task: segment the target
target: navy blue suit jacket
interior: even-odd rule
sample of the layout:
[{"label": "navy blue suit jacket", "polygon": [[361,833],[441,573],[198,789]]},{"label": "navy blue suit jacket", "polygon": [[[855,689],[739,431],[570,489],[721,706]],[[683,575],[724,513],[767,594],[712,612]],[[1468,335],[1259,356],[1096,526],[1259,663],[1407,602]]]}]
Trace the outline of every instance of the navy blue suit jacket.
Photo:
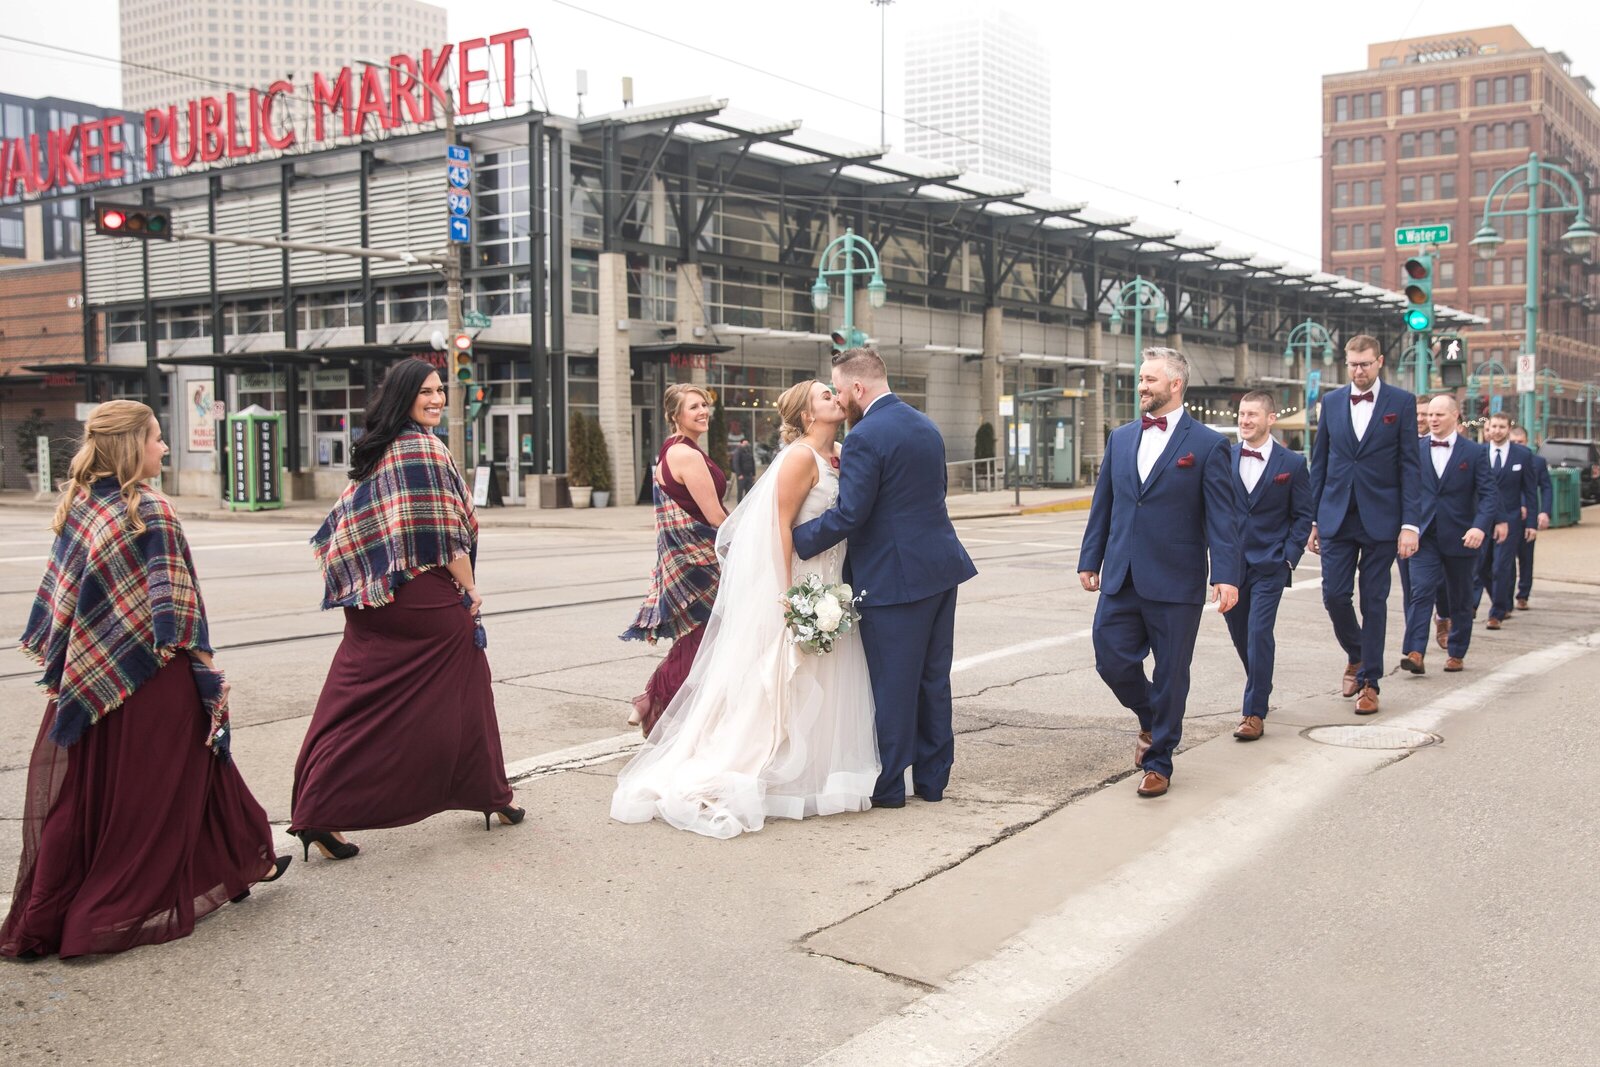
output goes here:
[{"label": "navy blue suit jacket", "polygon": [[1242,566],[1250,573],[1270,573],[1285,569],[1292,570],[1303,555],[1312,524],[1311,490],[1308,467],[1304,459],[1274,440],[1264,470],[1253,491],[1246,491],[1241,474],[1243,443],[1236,444],[1231,448],[1233,482],[1239,514]]},{"label": "navy blue suit jacket", "polygon": [[1336,536],[1354,500],[1368,541],[1396,540],[1403,525],[1418,526],[1421,484],[1417,446],[1415,395],[1384,382],[1380,387],[1365,435],[1357,441],[1351,416],[1351,386],[1345,385],[1328,393],[1321,404],[1321,416],[1315,436],[1310,470],[1315,521],[1322,537]]},{"label": "navy blue suit jacket", "polygon": [[1508,442],[1506,455],[1499,473],[1494,472],[1492,463],[1493,445],[1485,443],[1486,459],[1498,491],[1498,516],[1496,522],[1523,523],[1522,509],[1526,509],[1530,520],[1536,525],[1538,512],[1539,492],[1531,449],[1515,442]]},{"label": "navy blue suit jacket", "polygon": [[1488,448],[1467,439],[1458,432],[1441,477],[1435,474],[1432,455],[1431,435],[1420,439],[1418,445],[1423,475],[1421,530],[1433,529],[1442,555],[1476,557],[1483,549],[1468,549],[1461,542],[1468,529],[1476,528],[1485,535],[1486,542],[1493,537],[1499,509],[1496,486],[1490,468]]},{"label": "navy blue suit jacket", "polygon": [[1551,515],[1553,511],[1553,483],[1549,473],[1548,461],[1535,451],[1533,457],[1536,486],[1538,493],[1538,507],[1529,511],[1529,525],[1537,525],[1537,514]]},{"label": "navy blue suit jacket", "polygon": [[1209,550],[1211,583],[1239,586],[1242,578],[1239,547],[1239,520],[1227,439],[1184,414],[1144,483],[1139,480],[1137,459],[1142,430],[1140,421],[1127,424],[1111,432],[1080,550],[1077,571],[1099,572],[1101,592],[1115,595],[1130,581],[1140,597],[1150,601],[1202,605],[1207,595],[1207,555]]},{"label": "navy blue suit jacket", "polygon": [[794,552],[802,559],[813,557],[848,537],[847,565],[853,584],[865,594],[867,607],[910,603],[944,592],[973,577],[978,572],[956,535],[946,507],[947,480],[943,439],[933,421],[891,393],[878,400],[846,436],[840,456],[840,494],[837,504],[821,516],[793,528]]}]

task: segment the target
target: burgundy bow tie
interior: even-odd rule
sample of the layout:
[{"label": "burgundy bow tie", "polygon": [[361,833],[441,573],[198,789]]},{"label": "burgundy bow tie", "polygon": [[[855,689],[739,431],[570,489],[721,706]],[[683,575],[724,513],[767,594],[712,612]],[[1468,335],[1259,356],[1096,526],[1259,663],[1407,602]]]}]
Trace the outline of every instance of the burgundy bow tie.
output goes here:
[{"label": "burgundy bow tie", "polygon": [[1352,393],[1350,398],[1352,405],[1358,404],[1364,401],[1369,402],[1374,402],[1374,396],[1371,391],[1364,393]]},{"label": "burgundy bow tie", "polygon": [[1264,461],[1264,456],[1261,452],[1246,448],[1241,448],[1241,457],[1252,458]]},{"label": "burgundy bow tie", "polygon": [[1451,447],[1452,442],[1433,439],[1429,442],[1433,448],[1447,448]]},{"label": "burgundy bow tie", "polygon": [[1165,431],[1167,428],[1167,419],[1165,416],[1159,417],[1152,417],[1146,415],[1142,416],[1141,427],[1142,431],[1155,427]]}]

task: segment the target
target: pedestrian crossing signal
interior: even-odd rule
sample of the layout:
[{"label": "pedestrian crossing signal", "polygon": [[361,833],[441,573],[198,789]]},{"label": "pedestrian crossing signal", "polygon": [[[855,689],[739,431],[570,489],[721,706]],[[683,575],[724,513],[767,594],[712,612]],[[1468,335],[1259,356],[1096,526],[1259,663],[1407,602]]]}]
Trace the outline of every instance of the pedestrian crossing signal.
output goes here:
[{"label": "pedestrian crossing signal", "polygon": [[1467,343],[1465,339],[1456,334],[1440,334],[1433,339],[1432,350],[1434,365],[1438,370],[1442,386],[1446,388],[1457,388],[1467,385]]},{"label": "pedestrian crossing signal", "polygon": [[106,204],[95,204],[95,231],[98,236],[129,237],[150,240],[172,240],[171,214],[170,209],[146,206]]}]

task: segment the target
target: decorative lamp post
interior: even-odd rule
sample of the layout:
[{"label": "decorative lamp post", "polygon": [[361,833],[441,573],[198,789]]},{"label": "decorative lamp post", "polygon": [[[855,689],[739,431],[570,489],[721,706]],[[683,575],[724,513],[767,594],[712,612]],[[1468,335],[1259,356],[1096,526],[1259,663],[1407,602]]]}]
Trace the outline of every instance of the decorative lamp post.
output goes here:
[{"label": "decorative lamp post", "polygon": [[1535,448],[1544,441],[1548,433],[1550,394],[1552,390],[1559,395],[1565,392],[1558,374],[1546,368],[1540,368],[1537,374],[1540,396],[1540,400],[1537,424],[1533,429],[1534,435],[1532,443]]},{"label": "decorative lamp post", "polygon": [[[1537,327],[1540,285],[1539,224],[1544,215],[1574,215],[1574,220],[1561,239],[1569,254],[1579,257],[1587,256],[1600,236],[1586,217],[1583,184],[1570,172],[1561,166],[1541,161],[1538,152],[1533,152],[1525,164],[1501,174],[1491,188],[1486,202],[1482,225],[1470,243],[1484,260],[1493,258],[1504,239],[1489,220],[1498,217],[1524,216],[1526,221],[1526,286],[1524,355],[1536,357]],[[1520,423],[1530,427],[1534,420],[1534,391],[1531,387],[1520,393]],[[1559,203],[1546,207],[1540,206],[1544,190],[1552,191]],[[1527,202],[1520,208],[1506,206],[1518,194]]]},{"label": "decorative lamp post", "polygon": [[1593,382],[1583,383],[1579,391],[1579,402],[1586,404],[1585,429],[1585,438],[1593,440],[1593,413],[1595,402],[1600,396],[1600,386]]},{"label": "decorative lamp post", "polygon": [[1480,391],[1480,379],[1486,370],[1488,375],[1486,398],[1495,395],[1496,375],[1510,377],[1503,365],[1493,359],[1480,363],[1468,379],[1467,390],[1467,403],[1469,408],[1474,408]]},{"label": "decorative lamp post", "polygon": [[876,309],[886,304],[887,287],[882,277],[878,255],[870,242],[848,230],[833,241],[823,250],[815,282],[811,289],[812,305],[819,312],[826,312],[830,301],[829,277],[843,278],[843,328],[835,338],[835,346],[841,350],[865,345],[867,335],[854,326],[854,302],[855,280],[858,275],[871,274],[867,289],[870,305]]},{"label": "decorative lamp post", "polygon": [[1332,365],[1337,355],[1337,349],[1332,332],[1322,324],[1309,318],[1292,328],[1285,343],[1284,357],[1292,375],[1297,352],[1303,354],[1305,375],[1303,391],[1303,408],[1306,418],[1303,453],[1309,460],[1311,449],[1311,441],[1314,430],[1314,406],[1321,387],[1321,371],[1312,369],[1313,356],[1319,355],[1324,366]]},{"label": "decorative lamp post", "polygon": [[1165,294],[1157,285],[1137,275],[1118,291],[1109,320],[1109,332],[1119,336],[1122,332],[1125,313],[1132,315],[1134,348],[1134,380],[1131,407],[1132,413],[1137,411],[1138,381],[1142,360],[1142,341],[1143,325],[1146,314],[1153,311],[1155,332],[1165,335],[1168,325],[1168,307]]}]

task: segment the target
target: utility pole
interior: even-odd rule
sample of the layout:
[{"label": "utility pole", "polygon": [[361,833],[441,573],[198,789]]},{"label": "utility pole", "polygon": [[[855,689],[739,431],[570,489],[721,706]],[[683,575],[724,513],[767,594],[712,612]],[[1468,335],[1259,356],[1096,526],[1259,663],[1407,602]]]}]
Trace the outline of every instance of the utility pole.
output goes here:
[{"label": "utility pole", "polygon": [[880,147],[887,147],[886,128],[886,9],[895,0],[871,0],[872,4],[880,9]]}]

